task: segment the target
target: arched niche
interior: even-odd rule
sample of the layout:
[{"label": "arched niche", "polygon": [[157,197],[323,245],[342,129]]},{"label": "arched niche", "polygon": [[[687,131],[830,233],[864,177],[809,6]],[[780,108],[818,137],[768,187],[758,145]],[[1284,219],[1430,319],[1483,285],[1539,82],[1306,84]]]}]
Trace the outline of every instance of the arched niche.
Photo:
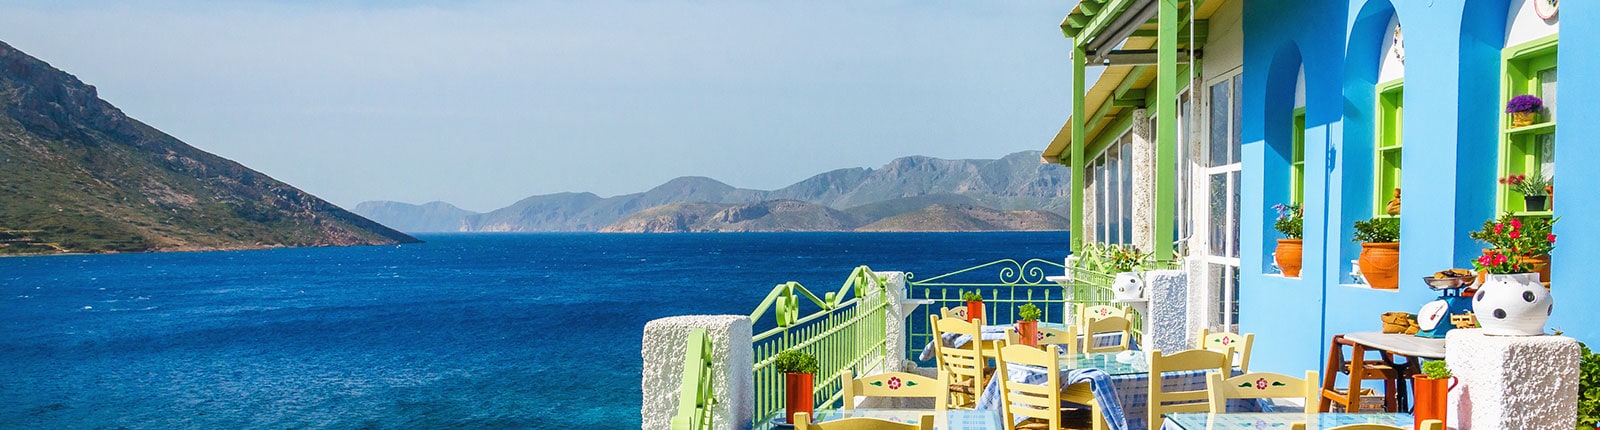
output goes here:
[{"label": "arched niche", "polygon": [[1353,234],[1352,222],[1372,217],[1375,205],[1374,189],[1378,88],[1385,71],[1391,76],[1404,76],[1404,62],[1395,53],[1395,29],[1401,29],[1401,45],[1403,49],[1403,23],[1390,0],[1366,0],[1356,12],[1348,34],[1343,73],[1342,133],[1336,161],[1339,181],[1337,196],[1330,196],[1328,242],[1339,244],[1341,283],[1353,283],[1351,260],[1355,259],[1360,250],[1359,244],[1349,241]]},{"label": "arched niche", "polygon": [[[1559,33],[1559,11],[1551,8],[1546,8],[1539,4],[1550,0],[1498,0],[1483,2],[1489,4],[1502,3],[1506,12],[1504,37],[1506,46],[1514,46]],[[1552,11],[1557,12],[1548,18],[1544,18]]]}]

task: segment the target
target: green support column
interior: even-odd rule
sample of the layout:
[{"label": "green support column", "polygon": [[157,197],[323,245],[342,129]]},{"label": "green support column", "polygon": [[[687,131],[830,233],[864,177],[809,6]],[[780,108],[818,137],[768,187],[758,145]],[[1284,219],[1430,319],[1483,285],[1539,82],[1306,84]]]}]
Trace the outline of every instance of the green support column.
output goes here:
[{"label": "green support column", "polygon": [[1157,115],[1154,202],[1154,217],[1150,248],[1153,258],[1167,260],[1175,258],[1172,248],[1176,199],[1175,185],[1177,137],[1177,100],[1178,84],[1177,44],[1179,21],[1178,0],[1158,0],[1158,32],[1157,87],[1152,106]]},{"label": "green support column", "polygon": [[1072,86],[1071,140],[1068,151],[1071,165],[1070,183],[1072,199],[1070,211],[1070,225],[1069,248],[1075,253],[1081,250],[1084,224],[1083,215],[1083,207],[1087,199],[1084,189],[1085,157],[1084,153],[1086,134],[1085,100],[1086,86],[1085,82],[1086,52],[1077,39],[1073,40],[1074,49],[1072,55]]}]

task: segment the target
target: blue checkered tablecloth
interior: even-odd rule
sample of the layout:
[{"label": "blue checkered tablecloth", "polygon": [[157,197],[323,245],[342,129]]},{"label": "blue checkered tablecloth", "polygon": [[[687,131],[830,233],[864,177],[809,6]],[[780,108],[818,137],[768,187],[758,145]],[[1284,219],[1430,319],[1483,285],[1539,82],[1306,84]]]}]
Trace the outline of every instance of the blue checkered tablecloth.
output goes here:
[{"label": "blue checkered tablecloth", "polygon": [[[853,410],[832,409],[814,411],[814,422],[823,422],[854,417],[869,417],[904,423],[916,423],[925,414],[935,415],[934,426],[935,430],[1004,430],[1001,420],[1001,416],[998,411],[983,411],[950,409],[941,417],[937,412],[927,409],[873,409],[862,408]],[[777,427],[770,424],[778,417],[769,420],[767,427],[757,426],[757,430]]]},{"label": "blue checkered tablecloth", "polygon": [[[1071,370],[1081,368],[1098,368],[1110,374],[1117,401],[1123,410],[1130,429],[1147,429],[1149,377],[1148,363],[1145,355],[1141,353],[1132,355],[1132,360],[1120,361],[1116,359],[1118,353],[1096,353],[1062,357],[1060,363],[1061,376],[1064,380]],[[1206,371],[1167,372],[1163,374],[1162,381],[1163,391],[1178,391],[1203,390],[1207,387]],[[999,411],[999,378],[991,378],[977,401],[976,409]],[[1013,367],[1008,369],[1010,381],[1032,384],[1039,384],[1045,382],[1045,373],[1041,369]],[[1236,403],[1230,402],[1229,410],[1258,410],[1254,404]]]},{"label": "blue checkered tablecloth", "polygon": [[1324,429],[1353,424],[1381,424],[1405,427],[1411,426],[1414,419],[1411,415],[1402,413],[1323,413],[1311,415],[1303,413],[1238,413],[1218,414],[1196,413],[1167,414],[1163,430],[1219,430],[1223,429],[1236,430],[1288,430],[1293,423],[1303,422],[1308,424],[1308,430]]},{"label": "blue checkered tablecloth", "polygon": [[[1010,325],[986,325],[981,327],[981,337],[983,341],[996,341],[1006,339],[1006,330],[1014,327]],[[953,333],[946,333],[941,337],[943,347],[959,348],[971,342],[971,336]],[[1096,347],[1107,347],[1119,344],[1121,340],[1121,333],[1103,334],[1095,336]],[[935,352],[931,339],[923,348],[918,357],[920,361],[934,360]],[[1057,323],[1041,323],[1039,327],[1061,330],[1065,330],[1068,325]],[[1137,342],[1130,342],[1130,348],[1137,349]]]}]

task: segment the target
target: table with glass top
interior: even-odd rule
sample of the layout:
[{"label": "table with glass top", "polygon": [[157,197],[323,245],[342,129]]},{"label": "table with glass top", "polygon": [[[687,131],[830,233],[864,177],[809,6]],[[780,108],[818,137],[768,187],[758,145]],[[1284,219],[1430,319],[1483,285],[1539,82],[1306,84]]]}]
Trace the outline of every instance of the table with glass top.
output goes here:
[{"label": "table with glass top", "polygon": [[[925,415],[934,415],[934,430],[1004,430],[999,411],[985,411],[950,409],[942,415],[932,409],[885,409],[859,408],[853,410],[831,409],[814,411],[813,422],[823,422],[855,417],[871,417],[895,422],[916,423]],[[757,429],[780,429],[793,427],[776,421],[785,413],[780,410],[774,418],[770,419],[762,426],[756,426]]]},{"label": "table with glass top", "polygon": [[1306,423],[1308,430],[1324,429],[1353,424],[1382,424],[1409,428],[1413,422],[1413,418],[1410,414],[1400,413],[1319,413],[1315,414],[1297,413],[1229,413],[1221,414],[1199,413],[1174,413],[1165,415],[1163,430],[1207,430],[1240,429],[1256,430],[1277,429],[1287,430],[1295,423]]}]

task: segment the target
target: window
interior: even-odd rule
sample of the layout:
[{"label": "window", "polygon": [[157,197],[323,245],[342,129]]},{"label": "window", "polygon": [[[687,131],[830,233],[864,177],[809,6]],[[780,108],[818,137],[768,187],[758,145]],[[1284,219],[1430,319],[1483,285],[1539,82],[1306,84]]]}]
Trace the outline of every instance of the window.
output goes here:
[{"label": "window", "polygon": [[1293,147],[1290,163],[1290,178],[1291,190],[1290,201],[1295,204],[1303,204],[1304,194],[1305,160],[1304,146],[1305,136],[1305,108],[1301,107],[1294,110],[1291,129],[1292,135],[1291,143]]},{"label": "window", "polygon": [[1396,80],[1378,86],[1376,127],[1375,154],[1374,202],[1373,211],[1375,216],[1388,216],[1387,207],[1401,186],[1403,110],[1403,80]]},{"label": "window", "polygon": [[1195,225],[1195,231],[1204,232],[1206,246],[1202,247],[1206,264],[1208,288],[1216,302],[1213,306],[1216,324],[1229,329],[1237,322],[1239,285],[1238,281],[1239,261],[1241,144],[1241,105],[1236,101],[1240,99],[1241,74],[1234,75],[1211,82],[1206,92],[1205,144],[1201,152],[1203,172],[1197,179],[1202,180],[1207,194],[1206,199],[1197,209],[1205,209],[1204,226]]},{"label": "window", "polygon": [[[1520,94],[1532,94],[1543,99],[1544,108],[1539,114],[1539,118],[1533,125],[1513,127],[1507,113],[1502,123],[1500,177],[1514,174],[1554,177],[1556,160],[1555,134],[1557,103],[1557,36],[1549,36],[1504,50],[1503,80],[1503,101]],[[1497,192],[1498,211],[1511,211],[1521,215],[1550,215],[1549,206],[1543,211],[1531,211],[1526,207],[1521,195],[1499,185]]]},{"label": "window", "polygon": [[1093,171],[1088,185],[1094,193],[1094,205],[1093,216],[1096,242],[1111,244],[1128,244],[1133,242],[1132,231],[1133,212],[1132,191],[1132,142],[1131,129],[1110,142],[1091,163]]}]

